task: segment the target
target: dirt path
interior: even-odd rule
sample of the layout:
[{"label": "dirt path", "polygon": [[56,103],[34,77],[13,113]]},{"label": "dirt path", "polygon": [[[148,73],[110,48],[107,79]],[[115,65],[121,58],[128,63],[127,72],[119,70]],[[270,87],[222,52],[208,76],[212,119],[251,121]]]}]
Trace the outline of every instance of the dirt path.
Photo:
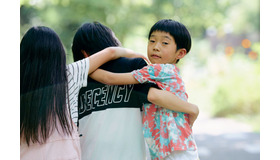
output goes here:
[{"label": "dirt path", "polygon": [[210,118],[206,113],[200,113],[199,117],[195,123],[193,130],[196,142],[197,142],[198,150],[200,156],[200,160],[260,160],[260,133],[254,133],[251,126],[243,123],[238,122],[238,121],[226,118]]}]

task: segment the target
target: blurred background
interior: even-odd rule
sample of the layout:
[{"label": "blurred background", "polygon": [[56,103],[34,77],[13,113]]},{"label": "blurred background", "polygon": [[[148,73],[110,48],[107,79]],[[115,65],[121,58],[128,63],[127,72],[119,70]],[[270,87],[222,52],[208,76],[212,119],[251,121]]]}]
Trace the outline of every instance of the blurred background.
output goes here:
[{"label": "blurred background", "polygon": [[178,64],[185,83],[190,102],[199,105],[200,113],[193,130],[197,143],[201,160],[256,160],[260,159],[260,90],[260,4],[259,0],[163,0],[104,0],[100,1],[86,0],[20,0],[20,39],[32,25],[44,25],[50,27],[60,36],[67,52],[67,63],[73,62],[71,47],[72,40],[77,28],[86,22],[98,21],[112,29],[124,46],[146,55],[147,37],[149,30],[154,23],[161,19],[169,18],[184,23],[191,33],[193,43],[190,53],[183,59]]}]

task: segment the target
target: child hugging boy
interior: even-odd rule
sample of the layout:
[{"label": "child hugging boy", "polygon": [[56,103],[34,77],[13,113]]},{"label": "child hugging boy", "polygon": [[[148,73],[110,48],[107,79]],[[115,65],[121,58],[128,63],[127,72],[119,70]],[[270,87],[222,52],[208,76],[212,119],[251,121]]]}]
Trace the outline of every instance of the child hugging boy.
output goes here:
[{"label": "child hugging boy", "polygon": [[[151,82],[157,84],[160,88],[171,92],[186,102],[188,97],[185,91],[184,83],[175,64],[189,52],[191,47],[191,37],[187,29],[183,24],[173,20],[167,19],[163,19],[154,24],[150,30],[148,38],[149,40],[147,50],[148,58],[152,64],[146,66],[139,70],[136,70],[130,73],[113,73],[98,69],[89,76],[92,78],[103,83],[116,85],[127,84],[131,84]],[[167,160],[171,159],[182,160],[195,160],[199,159],[196,144],[192,134],[192,126],[197,116],[198,112],[194,114],[193,108],[189,107],[189,112],[185,113],[175,109],[171,105],[168,109],[149,103],[143,105],[143,129],[144,137],[149,147],[151,158],[154,160],[162,159]]]}]

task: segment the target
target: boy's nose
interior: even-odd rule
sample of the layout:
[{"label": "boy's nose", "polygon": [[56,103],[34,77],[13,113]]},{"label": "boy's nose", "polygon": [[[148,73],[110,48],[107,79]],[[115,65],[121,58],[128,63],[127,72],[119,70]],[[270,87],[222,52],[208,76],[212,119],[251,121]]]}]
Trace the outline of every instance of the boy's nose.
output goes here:
[{"label": "boy's nose", "polygon": [[153,48],[154,51],[159,51],[159,45],[160,44],[156,43]]}]

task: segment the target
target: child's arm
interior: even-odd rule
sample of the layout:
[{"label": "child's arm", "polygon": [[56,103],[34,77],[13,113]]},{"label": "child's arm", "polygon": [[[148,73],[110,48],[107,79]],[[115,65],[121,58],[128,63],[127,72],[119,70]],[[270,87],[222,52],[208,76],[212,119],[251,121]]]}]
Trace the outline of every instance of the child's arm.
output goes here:
[{"label": "child's arm", "polygon": [[[175,111],[188,113],[190,116],[190,125],[192,125],[196,119],[199,113],[198,107],[195,105],[184,101],[175,95],[170,92],[164,90],[158,89],[151,87],[148,93],[148,101],[161,107]],[[89,75],[91,78],[102,83],[110,85],[116,85],[133,84],[137,84],[139,83],[134,77],[131,73],[114,73],[106,71],[101,69],[97,69],[96,71]]]},{"label": "child's arm", "polygon": [[93,72],[99,67],[105,63],[111,60],[113,60],[121,57],[134,58],[142,58],[147,59],[142,55],[137,53],[129,49],[118,47],[108,47],[90,56],[89,57],[89,74]]},{"label": "child's arm", "polygon": [[98,69],[88,76],[95,80],[101,83],[111,85],[118,85],[133,84],[137,84],[139,83],[133,76],[130,72],[128,73],[116,73],[110,72],[102,69]]},{"label": "child's arm", "polygon": [[197,105],[184,101],[175,95],[170,92],[163,90],[158,89],[151,87],[151,88],[148,93],[148,100],[152,103],[162,107],[168,109],[175,111],[188,113],[189,115],[189,123],[191,127],[196,119],[199,113],[199,109],[197,106]]}]

